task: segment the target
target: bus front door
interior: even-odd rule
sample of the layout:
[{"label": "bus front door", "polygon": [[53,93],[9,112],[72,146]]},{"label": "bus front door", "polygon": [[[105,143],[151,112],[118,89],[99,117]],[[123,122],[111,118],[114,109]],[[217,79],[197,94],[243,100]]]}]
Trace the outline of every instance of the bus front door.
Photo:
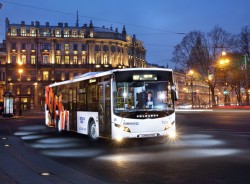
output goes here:
[{"label": "bus front door", "polygon": [[107,81],[99,83],[98,87],[99,99],[98,109],[99,117],[99,127],[100,135],[106,137],[111,137],[111,117],[110,96],[110,83]]}]

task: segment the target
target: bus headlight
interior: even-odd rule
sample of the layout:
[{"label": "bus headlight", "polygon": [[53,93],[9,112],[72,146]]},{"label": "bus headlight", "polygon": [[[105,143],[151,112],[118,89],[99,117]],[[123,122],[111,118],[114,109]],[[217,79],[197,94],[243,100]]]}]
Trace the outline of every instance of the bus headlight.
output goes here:
[{"label": "bus headlight", "polygon": [[176,139],[177,135],[176,136],[176,131],[174,130],[175,131],[171,131],[168,135],[171,140]]},{"label": "bus headlight", "polygon": [[121,130],[127,132],[131,132],[129,128],[115,123],[115,126],[119,128]]}]

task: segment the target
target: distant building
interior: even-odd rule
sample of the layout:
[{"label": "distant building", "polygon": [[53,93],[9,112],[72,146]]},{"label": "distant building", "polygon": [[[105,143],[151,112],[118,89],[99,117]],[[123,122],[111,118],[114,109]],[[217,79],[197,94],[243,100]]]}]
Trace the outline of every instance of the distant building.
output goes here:
[{"label": "distant building", "polygon": [[[108,70],[114,68],[146,67],[146,63],[145,58],[147,54],[142,41],[136,39],[135,35],[131,36],[127,35],[125,25],[120,34],[117,29],[101,27],[95,27],[91,21],[88,25],[79,26],[77,17],[76,26],[69,26],[68,23],[60,23],[56,26],[51,26],[47,21],[45,25],[41,25],[38,21],[27,24],[22,20],[20,24],[12,23],[6,17],[6,29],[5,54],[0,52],[0,58],[5,57],[5,61],[1,61],[1,71],[0,75],[2,90],[12,91],[15,95],[21,98],[15,98],[15,109],[17,109],[21,99],[21,103],[22,109],[43,109],[44,99],[44,87],[49,84],[66,80],[71,79],[75,76],[81,74],[91,71],[99,71]],[[22,73],[19,73],[19,69],[23,69]]]}]

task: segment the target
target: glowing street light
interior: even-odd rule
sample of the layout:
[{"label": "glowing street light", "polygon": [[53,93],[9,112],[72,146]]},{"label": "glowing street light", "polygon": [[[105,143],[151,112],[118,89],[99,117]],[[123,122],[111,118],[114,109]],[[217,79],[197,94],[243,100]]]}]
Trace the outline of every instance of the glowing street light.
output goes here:
[{"label": "glowing street light", "polygon": [[227,82],[226,77],[227,68],[230,62],[230,61],[227,57],[226,55],[228,54],[224,51],[221,54],[221,56],[219,62],[219,66],[221,69],[221,70],[225,71],[223,72],[224,74],[224,81],[225,87],[223,95],[224,93],[224,105],[230,105],[230,99],[228,89],[227,91],[228,86]]},{"label": "glowing street light", "polygon": [[18,71],[20,75],[19,82],[19,87],[20,85],[19,92],[19,116],[23,115],[22,114],[21,100],[21,93],[22,89],[21,91],[22,86],[22,82],[21,81],[22,77],[23,69],[19,69]]}]

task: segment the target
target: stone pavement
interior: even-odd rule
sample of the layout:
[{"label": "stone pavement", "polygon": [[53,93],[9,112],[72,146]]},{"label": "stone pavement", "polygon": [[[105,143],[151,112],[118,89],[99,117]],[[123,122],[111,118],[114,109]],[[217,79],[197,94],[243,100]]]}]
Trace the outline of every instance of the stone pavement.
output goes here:
[{"label": "stone pavement", "polygon": [[[82,183],[91,184],[102,184],[106,183],[102,181],[82,173],[78,171],[59,163],[48,158],[40,154],[34,149],[27,146],[23,140],[13,135],[8,125],[8,118],[1,118],[0,121],[0,183],[3,184],[58,184],[56,183],[65,184],[78,184]],[[37,113],[34,115],[42,115],[42,113]],[[17,116],[13,118],[22,118]]]}]

